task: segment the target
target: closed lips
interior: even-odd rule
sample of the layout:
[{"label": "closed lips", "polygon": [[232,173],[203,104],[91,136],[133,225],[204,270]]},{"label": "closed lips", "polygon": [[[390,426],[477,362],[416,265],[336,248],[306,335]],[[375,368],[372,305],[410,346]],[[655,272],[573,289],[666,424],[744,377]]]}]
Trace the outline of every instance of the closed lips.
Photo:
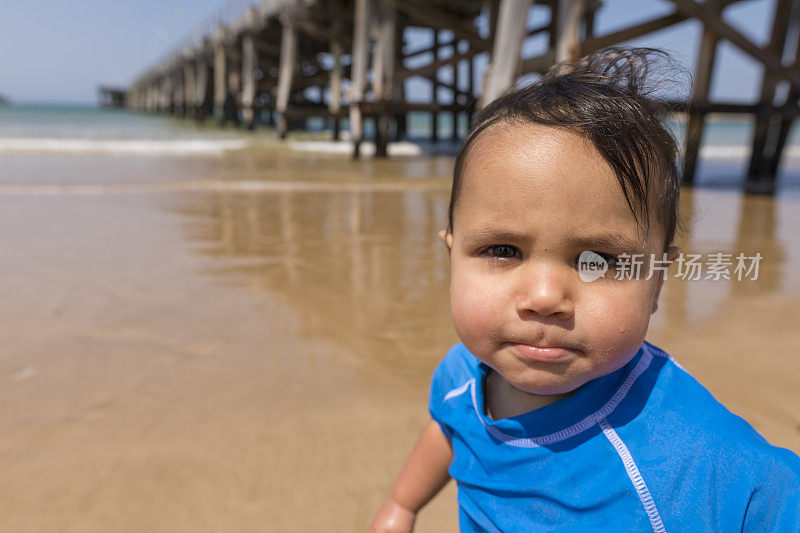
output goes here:
[{"label": "closed lips", "polygon": [[564,359],[570,357],[572,351],[568,348],[559,346],[549,346],[545,347],[525,344],[511,343],[512,348],[523,358],[537,360],[552,361]]}]

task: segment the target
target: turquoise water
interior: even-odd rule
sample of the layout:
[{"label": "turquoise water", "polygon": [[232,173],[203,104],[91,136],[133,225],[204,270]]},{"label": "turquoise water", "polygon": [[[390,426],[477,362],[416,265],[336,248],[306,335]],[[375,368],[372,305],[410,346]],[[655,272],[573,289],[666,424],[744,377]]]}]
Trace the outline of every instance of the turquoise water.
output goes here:
[{"label": "turquoise water", "polygon": [[225,137],[226,133],[215,129],[200,129],[191,121],[132,113],[124,110],[108,110],[87,106],[41,105],[22,105],[18,106],[0,106],[0,139],[19,138],[119,139],[157,139]]},{"label": "turquoise water", "polygon": [[[106,110],[88,106],[40,105],[0,106],[0,138],[34,137],[38,138],[133,139],[212,138],[229,138],[237,135],[236,130],[222,130],[212,127],[198,127],[194,121],[133,113],[123,110]],[[752,122],[747,120],[720,120],[707,123],[704,141],[715,146],[739,146],[745,149],[749,144],[752,133]],[[429,113],[409,113],[408,134],[413,138],[429,138],[432,119]],[[449,138],[452,131],[452,113],[441,112],[438,118],[440,136]],[[683,130],[682,124],[675,124],[673,129],[680,136]],[[465,126],[462,116],[459,122],[459,133],[463,134]],[[797,145],[797,129],[794,128],[792,141]],[[317,130],[323,123],[316,120],[313,125]],[[367,132],[372,131],[371,121],[367,121]]]},{"label": "turquoise water", "polygon": [[[209,124],[199,126],[194,121],[132,113],[124,110],[103,110],[92,107],[46,105],[0,106],[0,156],[18,154],[90,154],[94,153],[147,156],[216,154],[253,145],[254,141],[270,138],[271,134],[262,130],[254,134],[231,127],[222,129]],[[716,187],[734,187],[743,181],[749,155],[753,121],[736,118],[721,118],[707,122],[696,179],[698,184]],[[410,113],[408,119],[408,137],[430,152],[455,152],[459,143],[451,140],[452,114],[441,112],[439,118],[440,143],[430,143],[431,116],[427,113]],[[791,190],[800,188],[800,137],[795,126],[786,147],[778,180],[781,189]],[[672,123],[672,127],[681,143],[683,135],[683,123]],[[310,125],[314,129],[321,129],[326,125],[319,120]],[[368,136],[374,128],[370,120],[364,127]],[[459,123],[459,133],[463,133],[466,126],[462,117]]]}]

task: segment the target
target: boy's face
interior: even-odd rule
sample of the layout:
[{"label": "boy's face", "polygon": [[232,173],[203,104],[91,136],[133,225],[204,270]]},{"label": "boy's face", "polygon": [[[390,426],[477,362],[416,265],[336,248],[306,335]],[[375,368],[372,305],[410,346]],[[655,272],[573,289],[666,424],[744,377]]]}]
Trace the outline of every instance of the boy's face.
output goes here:
[{"label": "boy's face", "polygon": [[[450,248],[451,276],[451,312],[457,334],[470,352],[496,370],[504,379],[521,391],[538,394],[560,394],[574,390],[586,382],[620,368],[630,360],[644,340],[651,313],[655,311],[662,278],[657,273],[647,280],[649,254],[663,254],[663,229],[651,222],[649,235],[642,236],[613,171],[590,142],[574,131],[531,124],[496,124],[485,131],[474,141],[464,167],[461,190],[455,208],[452,234],[441,233]],[[578,258],[587,249],[607,258],[621,254],[647,254],[640,279],[616,280],[612,264],[604,277],[584,282],[579,275]],[[670,259],[677,254],[677,248],[669,248]]]}]

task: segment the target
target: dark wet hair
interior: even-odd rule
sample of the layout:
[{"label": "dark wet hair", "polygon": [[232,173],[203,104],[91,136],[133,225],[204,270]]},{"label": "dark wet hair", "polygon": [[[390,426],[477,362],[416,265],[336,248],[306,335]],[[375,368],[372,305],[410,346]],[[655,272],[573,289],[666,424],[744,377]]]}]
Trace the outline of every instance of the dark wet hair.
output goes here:
[{"label": "dark wet hair", "polygon": [[652,208],[665,231],[665,248],[672,244],[678,224],[678,208],[680,181],[676,160],[677,146],[673,136],[663,123],[667,110],[661,103],[651,96],[664,82],[652,79],[653,70],[669,60],[666,53],[655,49],[612,47],[572,61],[557,64],[533,84],[509,90],[483,108],[475,118],[456,156],[448,217],[448,231],[452,232],[454,209],[461,189],[461,180],[470,149],[476,139],[490,126],[501,123],[530,123],[578,130],[593,144],[613,170],[639,228],[647,232]]}]

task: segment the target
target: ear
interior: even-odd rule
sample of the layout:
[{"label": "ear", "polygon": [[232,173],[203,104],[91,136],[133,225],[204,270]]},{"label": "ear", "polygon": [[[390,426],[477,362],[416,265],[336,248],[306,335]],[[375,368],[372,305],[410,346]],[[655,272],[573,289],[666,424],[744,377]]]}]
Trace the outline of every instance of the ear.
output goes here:
[{"label": "ear", "polygon": [[[658,283],[654,296],[651,311],[651,315],[657,311],[660,292],[664,282],[664,278],[665,277],[661,276],[657,283]],[[676,259],[681,252],[680,248],[675,246],[671,246],[666,250],[667,256],[667,261],[672,262]]]},{"label": "ear", "polygon": [[448,253],[451,251],[453,238],[452,233],[448,231],[444,229],[439,231],[438,235],[441,240],[445,243],[448,249]]}]

